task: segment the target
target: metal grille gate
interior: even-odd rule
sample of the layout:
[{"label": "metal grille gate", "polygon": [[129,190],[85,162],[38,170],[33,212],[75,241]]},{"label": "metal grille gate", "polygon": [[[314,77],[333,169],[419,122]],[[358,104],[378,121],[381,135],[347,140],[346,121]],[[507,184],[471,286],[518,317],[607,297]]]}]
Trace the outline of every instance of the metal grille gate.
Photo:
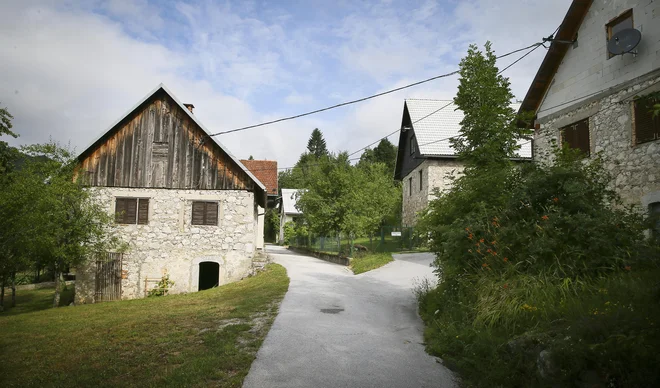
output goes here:
[{"label": "metal grille gate", "polygon": [[122,262],[123,253],[107,252],[98,256],[96,262],[96,271],[95,302],[112,301],[121,299]]}]

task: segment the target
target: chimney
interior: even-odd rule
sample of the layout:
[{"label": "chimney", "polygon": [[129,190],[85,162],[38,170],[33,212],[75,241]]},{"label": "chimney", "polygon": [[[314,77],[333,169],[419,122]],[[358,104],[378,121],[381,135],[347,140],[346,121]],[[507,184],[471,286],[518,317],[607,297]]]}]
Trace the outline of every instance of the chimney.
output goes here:
[{"label": "chimney", "polygon": [[184,103],[183,105],[189,110],[191,114],[193,113],[193,109],[195,108],[193,104],[189,103]]}]

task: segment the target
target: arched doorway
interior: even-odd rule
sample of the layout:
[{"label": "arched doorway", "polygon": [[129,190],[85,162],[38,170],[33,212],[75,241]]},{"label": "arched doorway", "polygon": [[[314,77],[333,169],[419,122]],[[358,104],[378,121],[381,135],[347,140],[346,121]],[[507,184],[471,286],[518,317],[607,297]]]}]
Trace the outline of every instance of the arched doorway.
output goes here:
[{"label": "arched doorway", "polygon": [[219,263],[215,262],[209,262],[207,261],[199,263],[198,291],[209,289],[218,286],[219,280]]}]

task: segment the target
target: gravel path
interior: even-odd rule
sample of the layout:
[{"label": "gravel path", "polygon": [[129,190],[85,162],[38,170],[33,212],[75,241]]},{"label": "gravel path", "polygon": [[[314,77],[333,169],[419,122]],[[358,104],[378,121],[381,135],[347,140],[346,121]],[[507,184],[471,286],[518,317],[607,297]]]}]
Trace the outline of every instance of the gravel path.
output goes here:
[{"label": "gravel path", "polygon": [[416,305],[412,287],[423,278],[435,279],[429,264],[434,257],[430,254],[411,254],[395,255],[395,261],[375,270],[355,276],[345,267],[294,253],[277,246],[268,246],[267,250],[274,260],[285,267],[291,280],[289,289],[280,307],[280,311],[258,354],[244,383],[245,387],[456,387],[450,372],[425,352],[422,337],[423,324],[416,312]]}]

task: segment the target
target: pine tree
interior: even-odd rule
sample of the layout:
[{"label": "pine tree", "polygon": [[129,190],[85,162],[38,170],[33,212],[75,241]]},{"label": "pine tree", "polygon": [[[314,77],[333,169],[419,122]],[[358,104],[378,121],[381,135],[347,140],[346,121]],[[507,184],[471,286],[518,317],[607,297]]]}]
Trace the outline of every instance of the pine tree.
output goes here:
[{"label": "pine tree", "polygon": [[318,128],[315,128],[312,133],[308,142],[307,148],[309,152],[309,154],[314,155],[317,159],[323,156],[328,155],[328,151],[326,145],[326,141],[325,141],[321,132]]}]

